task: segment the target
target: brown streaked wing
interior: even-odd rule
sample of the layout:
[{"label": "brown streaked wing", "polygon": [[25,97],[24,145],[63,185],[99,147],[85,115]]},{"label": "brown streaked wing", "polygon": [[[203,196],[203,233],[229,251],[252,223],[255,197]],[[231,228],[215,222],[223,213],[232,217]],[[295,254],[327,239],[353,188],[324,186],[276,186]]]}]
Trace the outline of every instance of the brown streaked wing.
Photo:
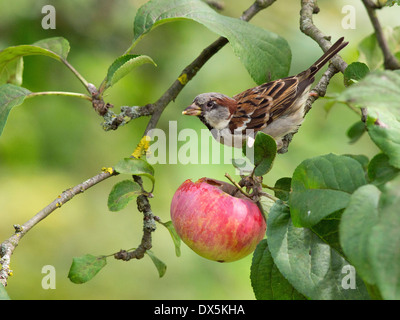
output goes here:
[{"label": "brown streaked wing", "polygon": [[297,97],[298,93],[297,89],[298,85],[298,79],[295,77],[290,77],[274,81],[273,81],[245,91],[233,97],[238,103],[237,109],[232,118],[230,128],[233,133],[233,128],[239,128],[246,124],[246,129],[252,129],[256,132],[266,127],[272,120],[285,113],[293,104]]}]

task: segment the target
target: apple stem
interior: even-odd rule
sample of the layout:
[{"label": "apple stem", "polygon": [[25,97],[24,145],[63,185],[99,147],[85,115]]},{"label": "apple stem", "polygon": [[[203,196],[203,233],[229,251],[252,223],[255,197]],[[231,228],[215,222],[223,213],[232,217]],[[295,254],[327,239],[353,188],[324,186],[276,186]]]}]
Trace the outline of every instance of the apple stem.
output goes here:
[{"label": "apple stem", "polygon": [[249,194],[249,193],[242,189],[242,187],[235,181],[233,179],[229,174],[230,173],[225,173],[225,177],[239,190],[242,194],[251,199],[252,199],[252,195]]}]

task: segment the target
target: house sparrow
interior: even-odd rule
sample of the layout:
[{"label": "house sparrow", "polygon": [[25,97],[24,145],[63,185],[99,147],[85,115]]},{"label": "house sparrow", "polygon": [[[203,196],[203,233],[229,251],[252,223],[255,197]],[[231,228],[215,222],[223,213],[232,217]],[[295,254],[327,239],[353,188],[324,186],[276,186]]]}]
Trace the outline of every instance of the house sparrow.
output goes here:
[{"label": "house sparrow", "polygon": [[190,106],[185,109],[182,113],[186,115],[198,116],[211,132],[216,140],[228,146],[241,147],[247,136],[253,137],[260,130],[276,139],[278,151],[282,146],[282,138],[287,134],[296,132],[304,119],[304,109],[315,74],[341,50],[348,44],[342,37],[334,44],[311,66],[306,70],[294,76],[276,80],[254,87],[236,95],[231,98],[223,94],[211,92],[198,95]]}]

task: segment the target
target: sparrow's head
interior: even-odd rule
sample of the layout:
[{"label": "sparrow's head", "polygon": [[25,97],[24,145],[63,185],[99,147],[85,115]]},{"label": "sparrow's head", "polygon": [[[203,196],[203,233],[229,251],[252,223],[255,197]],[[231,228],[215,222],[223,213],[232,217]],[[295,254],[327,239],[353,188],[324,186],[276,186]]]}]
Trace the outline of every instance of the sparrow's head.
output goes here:
[{"label": "sparrow's head", "polygon": [[208,128],[219,129],[217,130],[223,129],[227,127],[231,119],[232,115],[236,108],[236,100],[233,99],[225,95],[218,93],[205,93],[199,95],[194,99],[193,103],[182,112],[182,114],[187,115],[198,116],[202,122],[206,124]]}]

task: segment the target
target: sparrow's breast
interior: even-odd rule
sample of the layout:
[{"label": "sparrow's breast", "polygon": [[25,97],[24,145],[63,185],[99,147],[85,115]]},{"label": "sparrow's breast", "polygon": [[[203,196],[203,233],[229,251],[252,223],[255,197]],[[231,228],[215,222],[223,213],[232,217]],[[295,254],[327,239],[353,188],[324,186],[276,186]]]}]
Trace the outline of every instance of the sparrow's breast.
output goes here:
[{"label": "sparrow's breast", "polygon": [[237,134],[232,134],[230,130],[227,128],[223,128],[225,129],[217,130],[219,129],[214,129],[210,130],[212,135],[216,141],[217,141],[227,146],[231,147],[242,148],[243,141],[246,139],[246,136],[239,133]]}]

